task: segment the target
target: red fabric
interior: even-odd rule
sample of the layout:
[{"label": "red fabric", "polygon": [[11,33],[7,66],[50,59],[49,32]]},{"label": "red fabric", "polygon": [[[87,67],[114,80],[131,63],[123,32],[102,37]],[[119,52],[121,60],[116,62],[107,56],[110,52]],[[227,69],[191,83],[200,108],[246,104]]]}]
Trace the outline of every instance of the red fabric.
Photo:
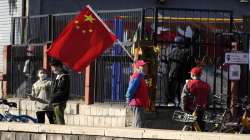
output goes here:
[{"label": "red fabric", "polygon": [[197,76],[202,74],[202,68],[200,67],[195,67],[191,69],[191,72],[192,74]]},{"label": "red fabric", "polygon": [[208,97],[210,92],[210,88],[209,84],[200,80],[190,80],[187,84],[187,88],[190,93],[195,97],[195,101],[194,102],[192,101],[188,101],[188,108],[192,110],[194,110],[197,105],[201,106],[202,108],[206,108],[208,103]]},{"label": "red fabric", "polygon": [[168,31],[163,31],[162,33],[161,31],[160,38],[162,41],[174,41],[175,37],[176,37],[176,33],[175,33]]},{"label": "red fabric", "polygon": [[[149,107],[149,103],[148,88],[145,81],[142,77],[138,77],[140,78],[140,81],[139,88],[137,89],[133,99],[129,102],[129,105],[132,106],[141,106],[145,108],[145,109]],[[141,76],[137,73],[135,73],[130,77],[133,78],[131,77],[136,78],[134,77]]]},{"label": "red fabric", "polygon": [[80,14],[75,17],[66,27],[56,40],[52,43],[51,47],[47,52],[48,55],[58,59],[62,61],[65,65],[71,68],[76,71],[80,72],[105,50],[109,47],[116,41],[116,37],[108,28],[102,21],[96,13],[92,10],[90,6],[87,5],[84,9],[81,10]]}]

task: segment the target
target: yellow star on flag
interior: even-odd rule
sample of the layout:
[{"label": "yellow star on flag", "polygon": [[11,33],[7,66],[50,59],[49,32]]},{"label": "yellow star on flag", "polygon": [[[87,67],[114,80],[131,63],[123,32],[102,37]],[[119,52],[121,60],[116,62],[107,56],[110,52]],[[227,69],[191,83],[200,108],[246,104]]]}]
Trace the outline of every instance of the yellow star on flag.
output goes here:
[{"label": "yellow star on flag", "polygon": [[89,22],[93,23],[94,19],[95,20],[92,16],[93,15],[84,15],[85,19],[85,21],[89,21]]}]

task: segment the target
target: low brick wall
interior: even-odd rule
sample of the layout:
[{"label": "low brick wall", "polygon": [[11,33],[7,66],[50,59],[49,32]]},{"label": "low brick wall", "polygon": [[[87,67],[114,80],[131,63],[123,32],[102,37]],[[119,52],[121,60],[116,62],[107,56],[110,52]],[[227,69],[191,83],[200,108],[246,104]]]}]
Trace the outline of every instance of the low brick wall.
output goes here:
[{"label": "low brick wall", "polygon": [[97,127],[70,126],[68,125],[46,125],[36,124],[14,123],[0,123],[0,136],[1,140],[135,140],[140,139],[155,140],[159,139],[176,140],[250,140],[250,135],[238,134],[226,134],[216,133],[194,132],[188,132],[171,130],[151,129],[146,129],[140,128],[142,129],[130,128],[119,128]]},{"label": "low brick wall", "polygon": [[[68,101],[67,104],[65,111],[65,123],[68,125],[94,126],[103,127],[124,127],[129,126],[131,118],[131,116],[127,109],[125,105],[121,105],[115,104],[116,105],[106,104],[101,104],[85,105],[83,101],[82,100],[74,101],[76,100],[72,101]],[[17,108],[12,108],[11,107],[10,112],[17,115],[21,114],[24,115],[28,115],[34,117],[36,117],[35,110],[35,102],[28,99],[20,98],[9,98],[8,101],[11,102],[16,102],[17,104]],[[7,110],[7,106],[5,105],[0,105],[0,113],[4,113],[5,110]],[[46,117],[46,122],[48,125],[48,121]]]},{"label": "low brick wall", "polygon": [[[73,100],[68,102],[65,111],[65,121],[67,125],[73,125],[103,127],[127,127],[131,126],[132,114],[130,109],[124,104],[112,104],[102,103],[90,105],[85,105],[82,100]],[[157,112],[145,112],[145,127],[147,128],[168,129],[175,130],[179,130],[182,128],[183,124],[176,122],[172,121],[172,115],[175,109],[173,108],[163,109],[157,109]],[[28,99],[18,98],[9,98],[8,101],[17,102],[17,108],[10,108],[10,112],[17,115],[21,114],[24,115],[29,115],[35,117],[35,106],[34,102]],[[0,113],[2,113],[7,109],[7,105],[0,105]],[[48,121],[46,117],[46,124],[48,124]]]}]

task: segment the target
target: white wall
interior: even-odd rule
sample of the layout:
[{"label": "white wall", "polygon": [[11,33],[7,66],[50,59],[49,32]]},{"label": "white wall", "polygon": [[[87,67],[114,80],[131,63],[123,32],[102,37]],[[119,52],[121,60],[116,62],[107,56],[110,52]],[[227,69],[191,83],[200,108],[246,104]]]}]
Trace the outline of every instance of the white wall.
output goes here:
[{"label": "white wall", "polygon": [[0,0],[0,72],[2,71],[3,65],[3,46],[11,44],[11,17],[14,16],[21,16],[22,14],[22,0],[16,0],[15,8],[11,14],[10,11],[9,0]]}]

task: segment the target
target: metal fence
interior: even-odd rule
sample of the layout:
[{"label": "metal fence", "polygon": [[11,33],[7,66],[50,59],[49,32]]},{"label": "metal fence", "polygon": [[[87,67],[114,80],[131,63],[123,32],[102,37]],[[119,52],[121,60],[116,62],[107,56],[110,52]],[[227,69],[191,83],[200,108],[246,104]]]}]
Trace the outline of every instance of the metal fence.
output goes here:
[{"label": "metal fence", "polygon": [[[95,81],[94,89],[95,94],[94,99],[97,102],[121,102],[125,101],[125,94],[128,83],[130,72],[129,68],[131,63],[131,59],[126,55],[122,48],[118,45],[114,45],[113,47],[105,51],[103,55],[98,58],[93,64],[95,65],[94,73]],[[27,17],[16,17],[12,19],[12,44],[22,44],[39,43],[50,42],[55,39],[64,28],[67,24],[78,13],[64,13],[66,14],[43,15],[39,16]],[[142,13],[143,9],[133,9],[131,10],[109,11],[98,11],[98,13],[104,21],[119,38],[120,41],[126,41],[127,39],[131,39],[137,28],[138,23],[142,21]],[[83,83],[83,77],[84,73],[80,75],[71,71],[71,88],[71,93],[77,97],[83,95],[84,88]],[[21,77],[21,71],[17,76]],[[19,94],[13,93],[15,95],[19,96]],[[125,48],[130,51],[129,47]],[[21,52],[22,54],[25,52]]]},{"label": "metal fence", "polygon": [[[104,54],[97,59],[95,63],[95,73],[96,77],[95,88],[95,101],[100,102],[125,102],[125,95],[128,84],[129,77],[131,73],[131,69],[132,59],[128,57],[128,56],[125,52],[120,45],[114,45],[113,47],[104,52]],[[120,41],[124,42],[130,39],[131,40],[137,29],[138,25],[142,20],[143,9],[133,9],[131,10],[127,10],[105,11],[98,11],[98,13],[103,20],[116,35]],[[131,54],[131,47],[126,48]]]},{"label": "metal fence", "polygon": [[[207,80],[213,88],[213,93],[223,97],[228,94],[228,71],[219,67],[223,65],[224,53],[229,48],[232,37],[219,37],[217,33],[240,31],[239,26],[242,26],[242,21],[233,21],[232,11],[210,10],[188,9],[160,8],[147,8],[145,9],[112,10],[104,11],[98,11],[99,15],[114,33],[118,36],[119,40],[125,42],[132,39],[136,31],[140,28],[140,39],[151,40],[160,47],[160,53],[158,59],[159,65],[157,79],[157,94],[156,103],[159,105],[166,103],[166,97],[168,94],[168,76],[169,66],[167,60],[170,50],[172,44],[178,43],[173,40],[173,36],[180,34],[177,30],[181,30],[187,36],[186,32],[189,27],[192,31],[192,38],[186,40],[184,45],[188,46],[189,55],[192,60],[199,60],[204,56],[209,56],[212,60],[212,73]],[[94,98],[95,102],[124,102],[126,89],[128,85],[129,76],[131,73],[130,65],[132,61],[119,45],[115,45],[106,51],[92,64],[95,66],[93,75],[94,77]],[[17,17],[12,19],[12,44],[43,43],[48,41],[50,42],[54,40],[64,28],[67,24],[77,13],[68,13],[64,14],[45,15],[30,17]],[[83,76],[71,71],[72,83],[72,92],[76,96],[82,96],[83,91]],[[188,65],[188,69],[195,65],[194,61]],[[131,47],[126,47],[127,51],[131,52]],[[223,105],[227,101],[223,99]]]},{"label": "metal fence", "polygon": [[[31,92],[32,84],[38,79],[37,75],[37,71],[43,67],[43,45],[41,44],[33,44],[33,54],[30,56],[27,55],[27,45],[17,45],[11,46],[10,69],[11,70],[8,74],[8,81],[10,81],[10,85],[9,90],[10,88],[10,94],[14,97],[26,97],[28,93],[29,95]],[[72,98],[78,98],[82,97],[84,88],[83,83],[84,79],[84,75],[80,74],[77,73],[69,69],[68,70],[68,71],[71,77],[71,80],[70,85],[71,83],[70,96]],[[49,73],[50,77],[52,77],[52,73]],[[26,67],[26,71],[24,70],[25,68],[23,67]],[[25,63],[29,63],[30,64],[25,64]]]},{"label": "metal fence", "polygon": [[[10,67],[10,72],[8,75],[9,80],[10,84],[10,94],[11,94],[15,97],[26,97],[28,93],[29,94],[31,93],[32,83],[34,83],[37,78],[36,74],[37,70],[41,68],[42,66],[42,57],[43,51],[42,46],[38,46],[34,47],[33,54],[28,56],[26,54],[27,46],[23,46],[19,45],[21,46],[12,46],[11,48]],[[25,66],[26,64],[26,68],[24,68]]]},{"label": "metal fence", "polygon": [[[171,52],[171,46],[180,43],[174,40],[173,36],[184,36],[183,46],[186,46],[182,49],[188,49],[188,54],[183,63],[184,74],[183,81],[180,85],[179,89],[181,90],[182,85],[185,83],[185,79],[190,79],[189,75],[184,76],[192,67],[198,64],[205,56],[211,59],[211,64],[204,66],[204,73],[201,79],[208,82],[212,89],[212,94],[221,97],[221,107],[226,107],[229,101],[227,96],[231,94],[228,66],[224,62],[224,53],[232,50],[232,42],[236,42],[241,47],[237,50],[245,51],[243,49],[242,38],[246,35],[241,34],[243,21],[241,20],[234,20],[232,11],[217,10],[189,9],[165,8],[156,8],[154,12],[154,19],[148,18],[150,21],[154,23],[154,32],[151,36],[153,41],[160,46],[161,50],[159,57],[158,84],[157,86],[158,94],[157,103],[166,103],[166,97],[169,93],[168,84],[168,73],[171,66],[169,64],[169,56]],[[248,95],[248,91],[244,90],[245,91],[239,89],[239,96],[243,96]],[[248,75],[246,68],[243,64],[241,67],[244,75]],[[244,87],[247,85],[242,83],[240,87]],[[245,81],[249,81],[248,77]],[[190,29],[192,34],[190,35]]]}]

